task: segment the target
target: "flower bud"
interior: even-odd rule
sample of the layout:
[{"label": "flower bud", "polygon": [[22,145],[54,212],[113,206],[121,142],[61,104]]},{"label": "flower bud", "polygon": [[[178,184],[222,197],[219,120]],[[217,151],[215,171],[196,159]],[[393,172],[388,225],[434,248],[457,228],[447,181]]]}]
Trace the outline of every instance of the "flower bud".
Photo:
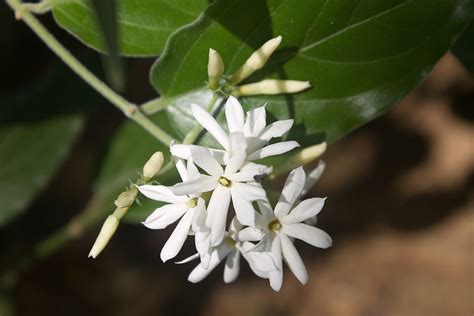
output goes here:
[{"label": "flower bud", "polygon": [[219,81],[221,78],[224,72],[224,65],[221,57],[218,52],[212,49],[209,49],[208,67],[209,87],[213,90],[215,90],[219,88]]},{"label": "flower bud", "polygon": [[135,188],[121,193],[118,197],[114,202],[115,206],[119,208],[129,208],[134,202],[138,193],[137,189]]},{"label": "flower bud", "polygon": [[102,251],[108,243],[115,232],[119,224],[119,220],[113,214],[107,217],[104,223],[94,244],[90,252],[88,257],[96,258]]},{"label": "flower bud", "polygon": [[252,95],[267,94],[272,95],[286,93],[294,93],[299,92],[311,87],[310,83],[307,81],[285,80],[268,79],[262,81],[245,85],[238,87],[238,95],[244,96],[245,95]]},{"label": "flower bud", "polygon": [[163,153],[159,151],[154,153],[151,157],[146,163],[143,168],[143,176],[148,179],[152,179],[161,169],[163,165],[164,159]]},{"label": "flower bud", "polygon": [[270,40],[265,43],[249,57],[242,67],[234,74],[230,82],[233,84],[235,84],[245,79],[249,76],[256,71],[260,69],[265,65],[272,54],[277,48],[280,44],[282,40],[282,36],[278,36]]},{"label": "flower bud", "polygon": [[327,143],[323,141],[323,143],[311,146],[304,149],[300,152],[299,152],[297,157],[298,161],[302,164],[306,164],[317,159],[318,158],[325,152],[327,147]]}]

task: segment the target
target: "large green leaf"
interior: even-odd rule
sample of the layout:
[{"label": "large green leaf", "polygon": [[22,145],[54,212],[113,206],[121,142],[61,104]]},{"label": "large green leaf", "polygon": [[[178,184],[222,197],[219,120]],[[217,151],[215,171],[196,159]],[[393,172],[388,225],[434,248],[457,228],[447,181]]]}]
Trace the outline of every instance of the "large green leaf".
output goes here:
[{"label": "large green leaf", "polygon": [[471,22],[467,29],[463,33],[462,35],[457,41],[453,48],[453,51],[455,54],[469,71],[474,74],[474,22]]},{"label": "large green leaf", "polygon": [[[196,19],[206,7],[208,2],[204,0],[187,1],[183,0],[174,1],[166,0],[118,0],[118,21],[120,36],[120,49],[122,54],[133,56],[156,56],[162,51],[168,38],[172,32]],[[95,17],[88,0],[53,0],[53,14],[57,23],[86,44],[100,51],[104,51],[103,42],[95,20]]]},{"label": "large green leaf", "polygon": [[97,20],[97,25],[99,25],[103,39],[104,46],[109,56],[103,58],[104,64],[105,72],[109,81],[113,87],[119,90],[123,90],[124,80],[123,67],[119,57],[119,35],[117,19],[117,0],[90,0],[93,6]]},{"label": "large green leaf", "polygon": [[0,225],[5,224],[23,211],[55,171],[68,152],[72,142],[81,127],[81,119],[77,116],[71,117],[59,117],[32,123],[20,123],[12,125],[0,125],[0,199],[1,203],[0,212]]},{"label": "large green leaf", "polygon": [[[247,82],[259,80],[265,77],[311,81],[313,88],[297,95],[247,97],[244,101],[247,106],[256,106],[268,101],[267,109],[277,118],[295,117],[297,127],[305,130],[307,135],[324,132],[331,141],[378,116],[420,82],[438,60],[450,47],[455,39],[472,17],[473,1],[419,0],[415,1],[401,0],[380,1],[360,0],[303,0],[299,1],[279,0],[217,0],[206,10],[204,15],[194,23],[183,28],[172,36],[164,53],[152,69],[151,80],[154,86],[171,106],[168,110],[175,121],[193,122],[184,117],[190,110],[183,100],[195,99],[195,103],[205,106],[206,99],[202,97],[207,78],[207,57],[209,48],[216,49],[223,57],[227,76],[236,71],[253,50],[272,37],[278,35],[284,36],[281,48],[273,56],[266,67],[252,77]],[[185,130],[190,130],[193,126],[184,126]]]},{"label": "large green leaf", "polygon": [[82,119],[79,113],[87,109],[97,106],[98,96],[86,85],[64,67],[53,67],[40,76],[38,80],[7,96],[0,96],[0,226],[12,220],[24,210],[56,171],[67,154],[80,130],[82,125]]}]

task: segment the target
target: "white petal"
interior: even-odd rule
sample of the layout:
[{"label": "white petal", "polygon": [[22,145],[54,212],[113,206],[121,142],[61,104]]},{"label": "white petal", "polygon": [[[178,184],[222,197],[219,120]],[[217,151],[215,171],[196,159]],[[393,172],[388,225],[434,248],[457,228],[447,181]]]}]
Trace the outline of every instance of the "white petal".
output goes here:
[{"label": "white petal", "polygon": [[299,197],[304,187],[305,181],[305,173],[302,166],[291,171],[285,183],[282,193],[276,206],[275,207],[275,214],[279,219],[288,214],[292,206]]},{"label": "white petal", "polygon": [[275,265],[273,258],[269,252],[263,252],[252,251],[248,252],[243,253],[244,258],[248,261],[250,267],[255,274],[260,277],[265,278],[269,278],[269,272],[279,271]]},{"label": "white petal", "polygon": [[218,177],[223,175],[223,170],[221,166],[217,160],[213,157],[211,152],[208,148],[199,146],[191,146],[190,149],[191,154],[191,158],[196,165],[197,165],[210,175]]},{"label": "white petal", "polygon": [[195,254],[190,256],[180,261],[174,263],[177,264],[184,264],[190,262],[199,258],[199,254],[197,253]]},{"label": "white petal", "polygon": [[248,155],[247,160],[251,161],[260,159],[272,156],[283,154],[295,148],[301,146],[295,141],[287,141],[285,142],[280,142],[266,146],[253,152]]},{"label": "white petal", "polygon": [[269,272],[269,279],[271,288],[275,291],[279,291],[281,288],[283,280],[282,254],[281,243],[280,237],[279,236],[275,238],[274,237],[270,245],[271,247],[271,254],[275,264],[278,270]]},{"label": "white petal", "polygon": [[221,243],[224,237],[227,215],[229,208],[230,201],[231,197],[230,190],[222,186],[218,186],[214,191],[209,202],[208,209],[208,218],[213,222],[205,224],[211,227],[211,245],[215,246]]},{"label": "white petal", "polygon": [[174,192],[179,195],[194,194],[198,194],[204,192],[208,192],[214,190],[218,185],[218,180],[211,176],[204,175],[200,175],[197,179],[177,184],[169,188]]},{"label": "white petal", "polygon": [[170,145],[170,151],[173,157],[179,158],[182,159],[187,160],[191,158],[191,147],[195,146],[197,145],[179,144],[174,143]]},{"label": "white petal", "polygon": [[281,235],[277,235],[270,239],[268,246],[275,264],[278,270],[282,270],[282,252],[281,239]]},{"label": "white petal", "polygon": [[202,281],[227,255],[233,248],[230,247],[224,244],[215,249],[212,253],[209,264],[207,270],[200,264],[192,271],[188,277],[188,281],[195,283]]},{"label": "white petal", "polygon": [[320,160],[318,163],[317,167],[310,172],[307,176],[304,189],[303,190],[301,194],[302,195],[304,195],[311,190],[314,185],[318,182],[322,175],[325,169],[326,165],[324,161]]},{"label": "white petal", "polygon": [[269,272],[269,275],[270,285],[273,290],[278,292],[281,288],[283,280],[283,271],[277,270],[275,271],[273,271]]},{"label": "white petal", "polygon": [[199,106],[192,103],[191,107],[192,113],[194,117],[213,137],[221,144],[224,149],[229,149],[229,140],[227,135],[219,124],[212,115]]},{"label": "white petal", "polygon": [[282,223],[290,224],[302,222],[307,219],[316,215],[321,211],[324,205],[326,198],[311,198],[305,200],[301,202],[287,215],[281,218]]},{"label": "white petal", "polygon": [[233,183],[232,186],[232,190],[234,190],[238,192],[242,198],[243,198],[248,201],[264,200],[268,197],[266,197],[266,192],[263,188],[261,184],[255,182],[252,182],[248,183]]},{"label": "white petal", "polygon": [[227,101],[225,105],[225,111],[226,119],[228,127],[230,133],[235,132],[243,132],[244,124],[244,112],[242,107],[238,100],[234,96],[230,96]]},{"label": "white petal", "polygon": [[217,161],[219,164],[223,165],[224,163],[224,157],[226,153],[226,151],[219,149],[208,148],[201,146],[197,145],[185,144],[172,144],[170,147],[170,151],[173,157],[188,160],[192,158],[191,156],[191,152],[193,148],[206,148]]},{"label": "white petal", "polygon": [[282,230],[287,235],[303,241],[309,244],[319,248],[329,248],[332,244],[332,239],[327,233],[320,229],[306,224],[298,223],[296,224],[283,225]]},{"label": "white petal", "polygon": [[210,231],[205,231],[203,232],[197,232],[195,236],[195,245],[199,255],[200,255],[201,260],[201,264],[203,268],[207,269],[209,265],[209,261],[211,256],[211,250],[212,250],[210,242]]},{"label": "white petal", "polygon": [[264,234],[262,230],[258,228],[251,227],[247,227],[237,232],[236,237],[239,241],[259,241],[263,238]]},{"label": "white petal", "polygon": [[227,151],[219,149],[217,149],[209,148],[210,151],[212,156],[217,160],[220,165],[225,165],[225,158]]},{"label": "white petal", "polygon": [[[200,175],[200,174],[197,168],[193,162],[191,158],[187,163],[186,170],[187,176],[189,180],[193,180],[198,178]],[[185,181],[184,179],[183,181]]]},{"label": "white petal", "polygon": [[225,266],[224,271],[224,282],[226,283],[230,283],[234,281],[238,277],[240,269],[240,255],[239,250],[235,249],[229,253],[227,257]]},{"label": "white petal", "polygon": [[205,228],[206,216],[207,214],[204,199],[200,198],[198,198],[198,200],[197,204],[195,208],[195,215],[194,215],[192,224],[192,228],[194,232],[201,231]]},{"label": "white petal", "polygon": [[235,188],[231,188],[232,200],[237,219],[244,225],[255,227],[255,215],[256,211],[252,205],[252,203],[243,198]]},{"label": "white petal", "polygon": [[287,236],[282,233],[280,237],[281,239],[281,244],[282,248],[283,256],[290,269],[296,277],[302,284],[306,284],[308,280],[308,274],[303,262],[299,254],[294,246]]},{"label": "white petal", "polygon": [[247,137],[255,137],[260,134],[266,125],[266,115],[265,106],[260,107],[247,112],[247,117],[244,126],[244,135]]},{"label": "white petal", "polygon": [[246,158],[246,142],[244,137],[242,133],[238,132],[235,132],[230,135],[230,156],[225,171],[225,176],[229,176],[233,174],[239,170],[242,166]]},{"label": "white petal", "polygon": [[294,120],[291,119],[287,120],[283,120],[277,121],[269,125],[255,138],[253,140],[249,146],[248,152],[252,152],[264,146],[273,138],[280,137],[286,133],[290,130],[293,124]]},{"label": "white petal", "polygon": [[290,130],[293,125],[294,121],[293,119],[289,119],[287,120],[280,120],[273,123],[269,125],[262,131],[258,137],[260,139],[262,139],[268,141],[272,139],[273,138],[280,137],[282,136]]},{"label": "white petal", "polygon": [[183,182],[189,180],[187,171],[186,164],[185,160],[177,157],[175,156],[173,159],[175,163],[175,166]]},{"label": "white petal", "polygon": [[257,213],[256,217],[256,221],[257,227],[266,227],[271,221],[275,219],[274,211],[273,210],[268,200],[258,200],[257,203],[260,212]]},{"label": "white petal", "polygon": [[184,195],[179,196],[175,194],[170,188],[162,185],[143,185],[138,187],[139,191],[148,198],[153,200],[160,201],[168,203],[177,203],[186,202],[188,199],[188,197]]},{"label": "white petal", "polygon": [[160,255],[161,261],[165,262],[170,259],[175,257],[181,249],[187,237],[191,224],[194,214],[194,209],[189,209],[186,213],[181,219],[169,238],[162,249]]},{"label": "white petal", "polygon": [[156,209],[145,221],[143,224],[148,228],[153,229],[162,229],[166,227],[177,220],[187,211],[187,207],[185,203],[179,203],[177,204],[168,204]]},{"label": "white petal", "polygon": [[230,180],[236,182],[243,182],[256,181],[256,178],[265,176],[271,173],[273,169],[272,167],[268,167],[264,165],[258,164],[252,162],[248,162],[242,167],[240,172],[235,173],[229,177]]}]

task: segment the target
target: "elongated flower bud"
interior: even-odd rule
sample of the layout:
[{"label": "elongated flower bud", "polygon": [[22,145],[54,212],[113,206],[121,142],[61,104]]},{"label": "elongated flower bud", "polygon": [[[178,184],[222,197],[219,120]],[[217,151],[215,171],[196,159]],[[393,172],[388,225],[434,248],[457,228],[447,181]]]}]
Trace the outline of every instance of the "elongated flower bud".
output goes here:
[{"label": "elongated flower bud", "polygon": [[300,152],[297,156],[298,161],[302,164],[306,164],[317,159],[318,158],[326,151],[327,147],[327,143],[323,141],[323,143],[311,146],[304,149]]},{"label": "elongated flower bud", "polygon": [[221,57],[218,52],[212,49],[209,49],[208,69],[209,85],[210,89],[215,90],[219,88],[219,82],[224,72],[224,65]]},{"label": "elongated flower bud", "polygon": [[282,36],[278,36],[270,40],[265,43],[249,57],[242,67],[234,74],[231,80],[231,84],[235,84],[243,80],[249,76],[256,71],[260,69],[265,65],[272,54],[277,48],[280,44],[282,40]]},{"label": "elongated flower bud", "polygon": [[310,84],[308,81],[284,80],[268,79],[262,81],[245,85],[238,87],[238,95],[244,96],[245,95],[252,95],[267,94],[271,95],[287,93],[296,93],[304,90],[312,86]]},{"label": "elongated flower bud", "polygon": [[145,164],[143,168],[143,176],[148,179],[152,179],[161,169],[163,165],[164,159],[163,153],[160,151],[156,152],[155,152]]},{"label": "elongated flower bud", "polygon": [[119,220],[113,215],[109,215],[103,225],[95,242],[89,254],[89,257],[96,258],[102,251],[106,246],[115,232],[119,224]]}]

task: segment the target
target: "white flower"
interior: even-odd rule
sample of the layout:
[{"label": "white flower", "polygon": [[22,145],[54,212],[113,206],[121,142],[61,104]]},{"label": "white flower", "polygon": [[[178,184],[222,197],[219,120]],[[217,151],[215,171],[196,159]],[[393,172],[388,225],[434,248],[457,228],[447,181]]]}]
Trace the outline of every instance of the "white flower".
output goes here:
[{"label": "white flower", "polygon": [[[188,280],[193,283],[200,282],[216,268],[218,264],[225,259],[224,280],[227,283],[233,282],[237,278],[240,271],[240,259],[242,255],[245,258],[254,272],[258,275],[266,275],[271,271],[277,270],[273,260],[269,252],[255,252],[251,250],[256,246],[249,241],[259,241],[262,237],[262,233],[254,228],[250,227],[245,228],[234,218],[231,223],[222,243],[210,251],[209,263],[206,265],[202,262],[196,266],[190,274]],[[183,263],[188,262],[198,257],[197,254],[177,263]]]},{"label": "white flower", "polygon": [[[196,220],[195,213],[201,213],[205,211],[205,202],[198,194],[180,195],[174,194],[168,187],[161,185],[143,185],[138,187],[141,193],[147,197],[153,200],[170,203],[158,208],[147,218],[143,224],[150,229],[162,229],[175,222],[180,218],[181,219],[173,232],[161,251],[160,256],[163,262],[175,257],[182,247],[186,239],[191,226]],[[177,160],[176,165],[183,181],[192,180],[199,176],[199,172],[193,162],[190,159],[185,167],[183,160]]]},{"label": "white flower", "polygon": [[[260,184],[255,181],[255,177],[265,173],[269,173],[271,169],[264,166],[251,163],[244,164],[246,143],[241,133],[231,133],[229,143],[229,160],[224,170],[220,164],[213,156],[208,148],[197,146],[180,147],[180,150],[188,151],[194,162],[198,166],[208,174],[199,174],[195,179],[177,184],[170,188],[176,195],[196,194],[204,192],[213,191],[207,208],[206,222],[206,226],[210,228],[211,234],[211,245],[215,246],[220,244],[224,237],[227,215],[231,199],[235,210],[237,218],[241,223],[247,226],[255,226],[255,210],[252,205],[251,201],[261,200],[266,199],[266,193]],[[174,145],[171,149],[172,152],[177,152],[172,149],[178,145]]]},{"label": "white flower", "polygon": [[316,247],[323,248],[329,248],[332,244],[332,239],[327,233],[315,227],[303,223],[305,220],[313,218],[319,213],[324,205],[325,198],[313,198],[307,199],[301,202],[294,208],[293,205],[300,197],[305,185],[305,174],[303,168],[299,167],[291,172],[285,184],[284,188],[274,211],[268,202],[259,201],[260,213],[256,220],[257,226],[265,231],[265,236],[257,247],[261,250],[271,253],[274,259],[277,270],[269,272],[265,277],[269,278],[271,287],[277,292],[281,288],[283,277],[283,269],[282,260],[285,260],[290,269],[301,283],[305,284],[308,279],[307,271],[301,258],[293,244],[292,238],[296,238]]},{"label": "white flower", "polygon": [[[247,112],[247,117],[244,121],[244,112],[242,107],[238,100],[234,97],[230,96],[225,105],[225,115],[229,133],[242,133],[244,137],[246,146],[244,161],[252,161],[275,155],[283,154],[299,146],[296,141],[289,141],[279,142],[268,145],[269,141],[273,138],[280,137],[289,131],[293,124],[293,119],[277,121],[267,126],[266,123],[266,113],[265,106],[260,107]],[[214,149],[210,151],[221,164],[225,165],[229,162],[230,136],[219,124],[212,115],[199,106],[192,104],[191,109],[194,117],[219,143],[225,150]],[[183,149],[178,152],[172,154],[181,154],[180,158],[186,159],[190,158]],[[181,147],[187,147],[191,145],[176,145],[175,150]]]}]

